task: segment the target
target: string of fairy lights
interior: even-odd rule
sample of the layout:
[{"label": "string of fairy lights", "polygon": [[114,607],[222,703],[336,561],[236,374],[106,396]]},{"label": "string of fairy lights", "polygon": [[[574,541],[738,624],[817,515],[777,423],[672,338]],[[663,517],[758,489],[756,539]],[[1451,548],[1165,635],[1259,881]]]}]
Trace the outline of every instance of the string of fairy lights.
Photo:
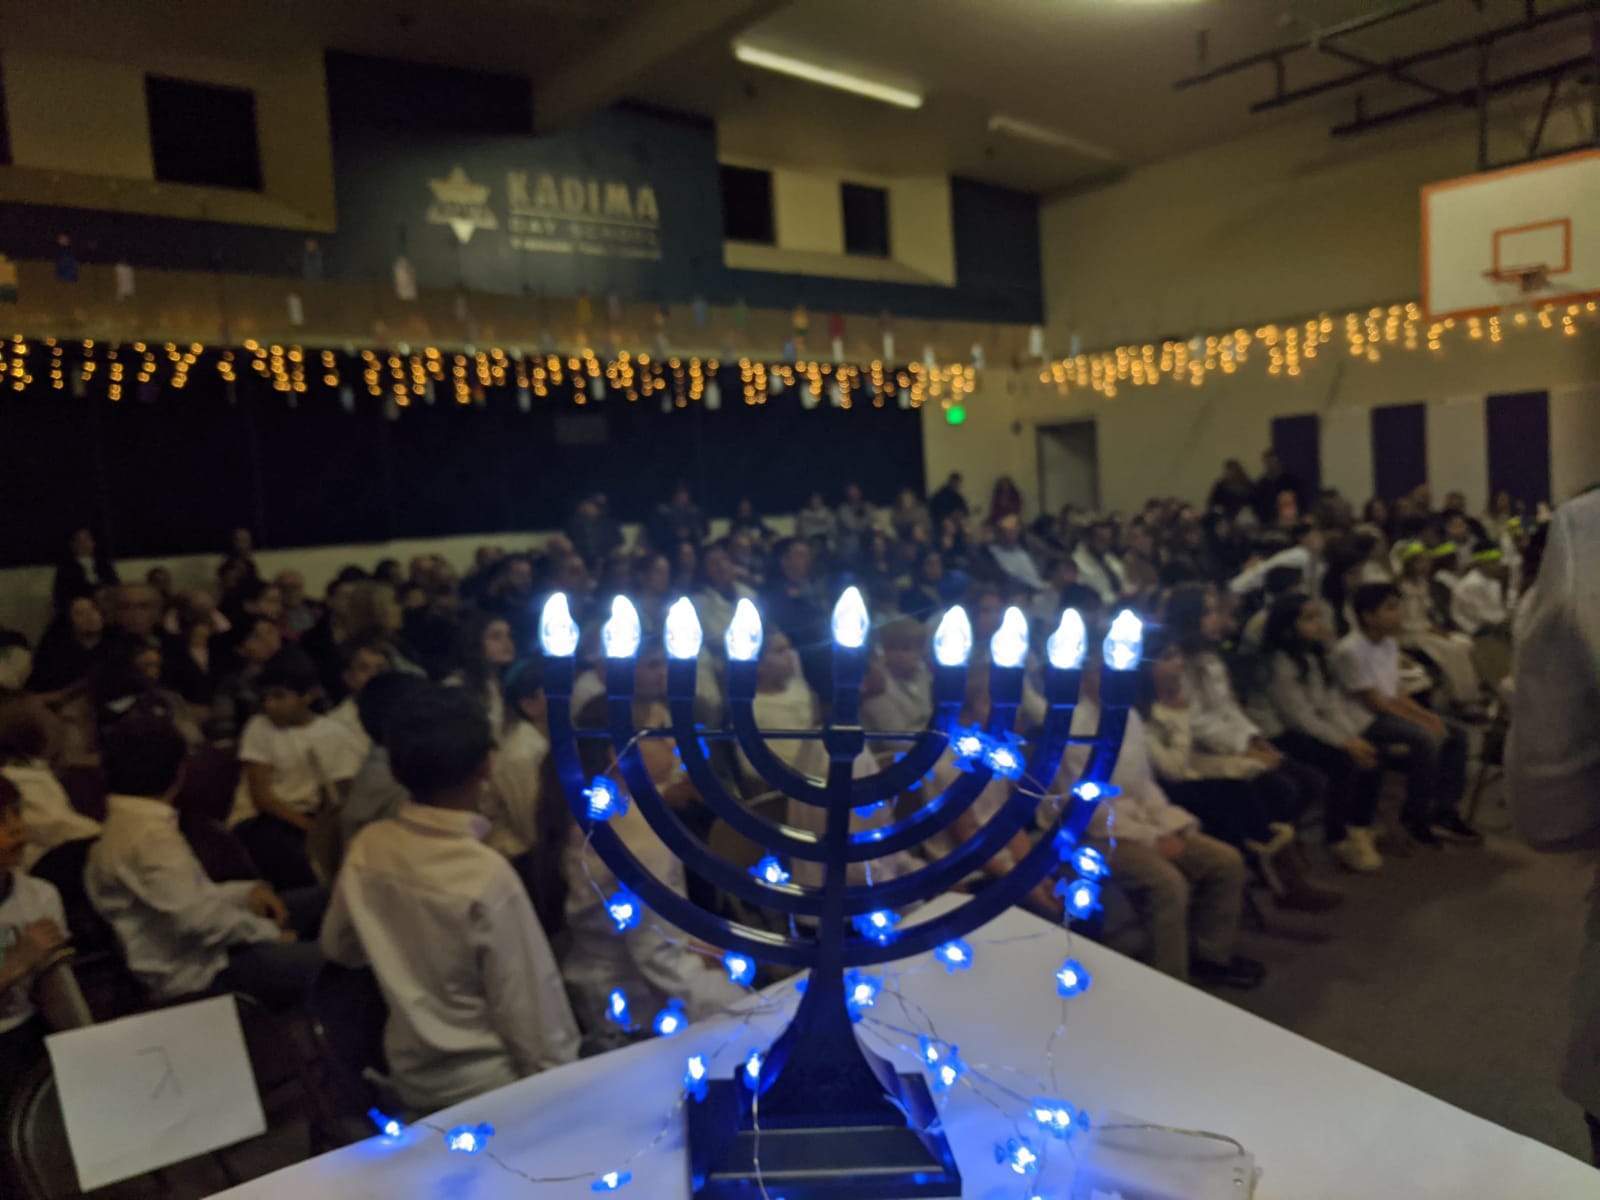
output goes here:
[{"label": "string of fairy lights", "polygon": [[1300,377],[1319,359],[1336,358],[1341,349],[1350,358],[1376,364],[1390,351],[1442,353],[1451,339],[1499,344],[1511,330],[1539,329],[1576,337],[1580,320],[1593,320],[1600,306],[1590,301],[1521,306],[1500,314],[1429,320],[1416,302],[1348,311],[1341,318],[1325,313],[1296,322],[1264,324],[1254,328],[1239,327],[1229,332],[1121,346],[1106,350],[1074,355],[1047,363],[1039,373],[1039,383],[1056,386],[1061,393],[1088,389],[1106,398],[1114,398],[1123,387],[1140,388],[1172,383],[1199,388],[1216,375],[1233,376],[1253,361],[1265,360],[1268,377]]},{"label": "string of fairy lights", "polygon": [[318,388],[333,392],[349,407],[358,388],[398,410],[443,399],[462,405],[485,404],[494,393],[513,393],[520,408],[562,399],[578,407],[609,399],[659,403],[664,411],[696,404],[715,410],[733,388],[747,406],[760,406],[788,391],[798,395],[802,406],[921,408],[927,402],[958,403],[976,387],[977,368],[965,363],[852,364],[821,361],[772,362],[746,357],[730,360],[621,351],[604,360],[592,348],[563,353],[525,353],[517,348],[446,350],[437,347],[321,348],[246,340],[238,347],[145,343],[103,344],[91,339],[28,339],[19,333],[0,341],[0,386],[21,392],[39,382],[81,398],[101,391],[112,404],[133,397],[149,401],[165,387],[182,392],[196,370],[212,369],[229,388],[252,375],[292,403]]},{"label": "string of fairy lights", "polygon": [[[978,385],[981,368],[973,363],[784,361],[619,351],[603,357],[593,349],[527,352],[517,347],[317,347],[246,340],[239,347],[167,342],[100,343],[93,339],[28,338],[19,333],[0,339],[0,388],[21,392],[38,383],[80,398],[99,393],[114,404],[131,397],[151,402],[166,388],[182,392],[196,370],[213,370],[230,391],[244,378],[253,377],[294,405],[314,390],[332,394],[352,410],[358,389],[383,402],[391,417],[418,403],[486,404],[494,394],[510,395],[524,412],[537,403],[651,402],[666,412],[696,405],[716,411],[730,395],[755,408],[791,392],[804,407],[919,409],[932,401],[954,419]],[[1197,388],[1263,363],[1268,378],[1300,378],[1320,362],[1347,358],[1376,364],[1397,351],[1443,354],[1452,341],[1498,345],[1509,335],[1538,331],[1573,337],[1600,315],[1600,302],[1533,303],[1487,315],[1429,320],[1415,301],[1227,331],[1116,347],[1044,361],[1037,381],[1064,394],[1086,390],[1110,400],[1124,390],[1175,384]]]}]

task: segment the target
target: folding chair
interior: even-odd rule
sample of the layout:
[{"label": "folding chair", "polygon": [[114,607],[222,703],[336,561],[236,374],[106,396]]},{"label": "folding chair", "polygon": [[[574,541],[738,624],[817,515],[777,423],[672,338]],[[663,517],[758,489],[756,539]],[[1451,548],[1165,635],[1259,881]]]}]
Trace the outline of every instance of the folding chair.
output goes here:
[{"label": "folding chair", "polygon": [[388,1069],[382,1040],[389,1010],[371,969],[349,968],[328,962],[312,982],[307,1001],[313,1046],[319,1070],[312,1097],[316,1113],[311,1134],[317,1150],[334,1148],[370,1136],[374,1131],[366,1113],[375,1106],[393,1115],[394,1099],[375,1077]]}]

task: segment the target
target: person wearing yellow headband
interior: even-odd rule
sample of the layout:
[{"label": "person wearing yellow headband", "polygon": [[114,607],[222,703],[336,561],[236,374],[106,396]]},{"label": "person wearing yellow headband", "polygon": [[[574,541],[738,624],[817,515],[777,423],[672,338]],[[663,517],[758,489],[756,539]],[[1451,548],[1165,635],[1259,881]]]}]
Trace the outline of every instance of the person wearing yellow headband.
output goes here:
[{"label": "person wearing yellow headband", "polygon": [[1471,637],[1507,628],[1510,618],[1506,595],[1507,569],[1500,549],[1489,547],[1474,551],[1468,569],[1451,590],[1451,619],[1460,631]]},{"label": "person wearing yellow headband", "polygon": [[1472,706],[1481,699],[1481,682],[1471,657],[1471,639],[1448,628],[1439,611],[1441,603],[1447,608],[1453,594],[1441,584],[1439,602],[1434,598],[1432,582],[1432,558],[1422,542],[1412,541],[1397,549],[1396,557],[1400,564],[1401,624],[1397,637],[1401,647],[1413,657],[1432,667],[1450,703],[1458,707]]}]

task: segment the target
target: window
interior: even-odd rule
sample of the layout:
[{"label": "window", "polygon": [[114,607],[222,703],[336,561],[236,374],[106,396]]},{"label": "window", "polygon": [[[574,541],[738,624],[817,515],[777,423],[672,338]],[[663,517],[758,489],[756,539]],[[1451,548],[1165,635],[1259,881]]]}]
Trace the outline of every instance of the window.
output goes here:
[{"label": "window", "polygon": [[841,185],[845,250],[847,254],[877,257],[889,257],[888,196],[886,189],[862,185],[846,183]]},{"label": "window", "polygon": [[764,170],[723,165],[720,170],[724,236],[726,240],[773,245],[775,241],[771,172]]},{"label": "window", "polygon": [[255,96],[250,90],[150,75],[146,77],[146,94],[155,177],[158,181],[215,186],[259,191],[262,185],[255,112]]}]

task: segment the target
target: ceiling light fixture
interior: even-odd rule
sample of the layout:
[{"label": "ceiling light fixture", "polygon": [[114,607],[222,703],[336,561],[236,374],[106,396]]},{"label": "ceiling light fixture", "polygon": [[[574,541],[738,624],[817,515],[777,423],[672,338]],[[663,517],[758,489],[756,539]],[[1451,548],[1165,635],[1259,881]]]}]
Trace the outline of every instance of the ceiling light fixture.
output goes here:
[{"label": "ceiling light fixture", "polygon": [[907,109],[919,109],[923,103],[923,95],[915,91],[886,84],[766,50],[736,41],[732,48],[738,61],[821,85],[856,94]]},{"label": "ceiling light fixture", "polygon": [[1004,115],[993,115],[988,121],[988,130],[992,133],[1004,133],[1025,140],[1053,147],[1111,163],[1122,163],[1121,157],[1113,151],[1057,130],[1020,119]]}]

